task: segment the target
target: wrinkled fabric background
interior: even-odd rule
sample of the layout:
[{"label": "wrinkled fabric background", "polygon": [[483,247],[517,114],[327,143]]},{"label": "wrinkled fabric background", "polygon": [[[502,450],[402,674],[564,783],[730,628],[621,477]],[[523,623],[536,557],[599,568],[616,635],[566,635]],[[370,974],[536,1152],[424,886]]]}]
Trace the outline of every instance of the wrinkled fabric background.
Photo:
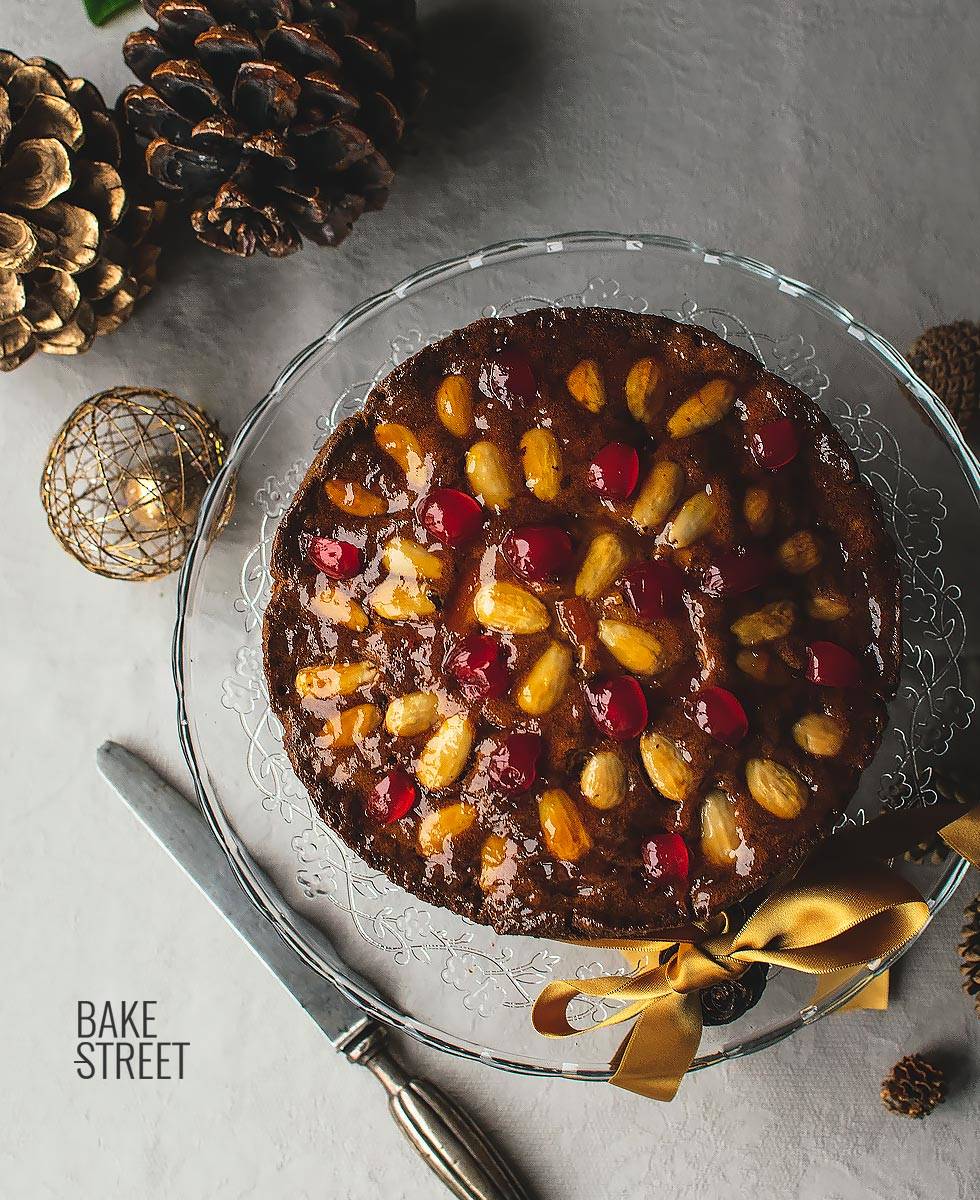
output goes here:
[{"label": "wrinkled fabric background", "polygon": [[[92,752],[107,735],[139,749],[183,787],[189,782],[177,747],[169,660],[175,581],[133,586],[102,581],[77,568],[48,535],[36,492],[44,452],[63,418],[83,397],[118,382],[155,384],[202,404],[231,432],[287,359],[351,304],[423,264],[508,235],[583,227],[660,230],[739,250],[822,287],[900,346],[935,321],[978,314],[978,143],[980,13],[972,0],[880,0],[872,6],[829,0],[711,3],[706,0],[419,0],[438,74],[416,155],[404,167],[386,211],[365,218],[342,250],[241,262],[181,244],[155,295],[131,323],[79,360],[36,359],[0,381],[3,523],[0,611],[3,633],[2,834],[0,838],[0,1020],[0,1190],[12,1200],[242,1200],[434,1197],[439,1190],[393,1128],[376,1081],[333,1056],[320,1035],[97,779]],[[677,1200],[864,1200],[976,1196],[980,1024],[958,986],[955,939],[975,874],[905,962],[889,1013],[837,1016],[756,1057],[688,1079],[676,1103],[663,1108],[602,1086],[528,1081],[408,1048],[408,1055],[465,1101],[509,1150],[543,1198],[578,1200],[665,1195]],[[191,1040],[184,1083],[80,1083],[72,1070],[75,1001],[84,997],[155,998],[165,1036]],[[55,58],[114,97],[127,79],[118,46],[144,14],[131,10],[100,31],[87,25],[79,0],[0,0],[0,45]],[[951,1099],[926,1123],[903,1122],[881,1110],[877,1085],[902,1052],[935,1049],[954,1075]]]}]

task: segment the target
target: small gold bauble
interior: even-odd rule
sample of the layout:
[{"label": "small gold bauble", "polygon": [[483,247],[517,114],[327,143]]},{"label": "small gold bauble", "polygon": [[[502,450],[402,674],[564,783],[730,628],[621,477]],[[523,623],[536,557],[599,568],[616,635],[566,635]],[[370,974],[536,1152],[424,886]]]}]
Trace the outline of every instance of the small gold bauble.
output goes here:
[{"label": "small gold bauble", "polygon": [[218,426],[198,409],[168,392],[123,386],[105,391],[83,402],[70,416],[51,446],[42,477],[41,496],[50,527],[62,546],[88,569],[113,579],[143,580],[161,576],[178,569],[186,556],[202,496],[223,461],[224,446]]}]

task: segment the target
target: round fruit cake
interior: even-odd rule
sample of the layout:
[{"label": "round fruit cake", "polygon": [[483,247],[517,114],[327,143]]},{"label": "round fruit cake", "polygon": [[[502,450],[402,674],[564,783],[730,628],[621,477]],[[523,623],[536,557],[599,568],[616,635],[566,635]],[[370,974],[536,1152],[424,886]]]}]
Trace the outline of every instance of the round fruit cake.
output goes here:
[{"label": "round fruit cake", "polygon": [[502,931],[557,937],[648,933],[714,914],[799,862],[845,807],[879,742],[900,668],[900,584],[894,551],[871,493],[840,437],[812,401],[750,356],[701,328],[611,309],[558,309],[480,320],[419,351],[374,387],[362,411],[342,424],[315,458],[276,534],[263,641],[269,690],[292,764],[325,820],[367,862],[416,895]]}]

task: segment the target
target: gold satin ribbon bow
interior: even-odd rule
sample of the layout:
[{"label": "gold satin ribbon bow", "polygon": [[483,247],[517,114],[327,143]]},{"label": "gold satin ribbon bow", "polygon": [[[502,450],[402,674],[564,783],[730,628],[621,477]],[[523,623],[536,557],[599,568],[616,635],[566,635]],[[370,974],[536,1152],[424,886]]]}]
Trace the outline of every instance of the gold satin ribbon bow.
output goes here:
[{"label": "gold satin ribbon bow", "polygon": [[[554,981],[543,989],[531,1010],[534,1029],[548,1037],[574,1036],[637,1019],[615,1056],[612,1084],[654,1099],[671,1101],[695,1056],[702,1032],[700,990],[738,977],[753,963],[767,963],[817,975],[858,967],[899,949],[923,930],[930,910],[916,888],[883,863],[937,829],[948,845],[976,865],[980,865],[980,805],[946,825],[949,816],[963,811],[956,805],[938,805],[933,808],[884,815],[865,826],[831,839],[791,883],[766,899],[739,931],[726,930],[722,924],[693,925],[664,933],[658,941],[605,939],[587,942],[590,947],[619,949],[629,964],[631,975]],[[567,1019],[568,1004],[579,995],[625,1001],[624,1008],[587,1028],[574,1028]],[[661,951],[678,944],[677,953],[661,965]]]}]

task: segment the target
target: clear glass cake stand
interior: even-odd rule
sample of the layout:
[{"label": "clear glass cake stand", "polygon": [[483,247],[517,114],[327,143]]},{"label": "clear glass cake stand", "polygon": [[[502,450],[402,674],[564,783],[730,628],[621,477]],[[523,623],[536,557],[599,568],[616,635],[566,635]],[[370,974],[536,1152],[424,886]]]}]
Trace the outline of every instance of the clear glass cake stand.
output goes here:
[{"label": "clear glass cake stand", "polygon": [[[428,267],[356,306],[292,360],[245,420],[202,506],[198,528],[181,576],[173,658],[182,743],[204,812],[249,897],[302,957],[375,1016],[433,1046],[510,1071],[603,1081],[623,1029],[561,1041],[544,1040],[530,1028],[530,1005],[548,980],[625,970],[617,953],[522,937],[503,937],[407,895],[358,859],[322,824],[282,751],[277,722],[270,716],[261,667],[261,619],[268,592],[268,551],[277,523],[316,449],[338,421],[360,407],[372,383],[427,342],[484,314],[505,314],[543,305],[602,305],[662,314],[705,326],[746,349],[819,402],[851,446],[868,481],[877,491],[900,552],[905,580],[905,666],[888,733],[845,819],[863,823],[883,808],[935,803],[934,769],[964,755],[974,704],[978,589],[968,583],[975,565],[980,468],[941,403],[889,343],[824,294],[757,261],[667,236],[581,232],[500,243]],[[873,963],[818,1004],[811,1002],[813,981],[788,971],[775,973],[760,1004],[733,1025],[706,1031],[695,1069],[760,1050],[839,1008],[897,956]],[[943,862],[911,869],[934,914],[948,900],[967,867],[952,855]],[[574,1016],[587,1024],[608,1011],[584,999]]]}]

